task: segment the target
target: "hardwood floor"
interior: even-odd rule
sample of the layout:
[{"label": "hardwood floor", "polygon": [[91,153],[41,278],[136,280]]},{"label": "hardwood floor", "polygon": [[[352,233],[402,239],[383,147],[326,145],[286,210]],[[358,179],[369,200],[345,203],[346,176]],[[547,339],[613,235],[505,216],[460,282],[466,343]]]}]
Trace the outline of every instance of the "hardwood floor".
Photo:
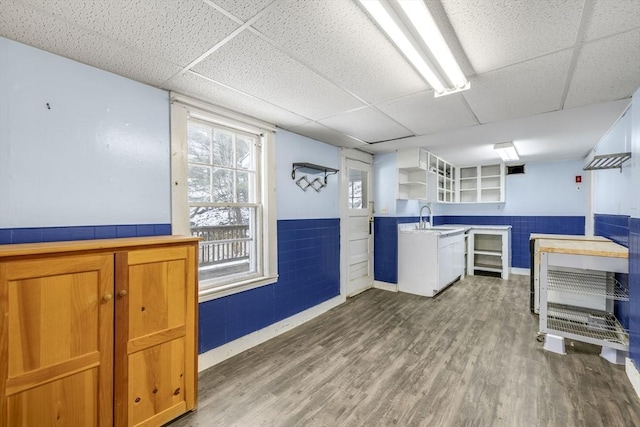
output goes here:
[{"label": "hardwood floor", "polygon": [[624,367],[611,364],[599,356],[600,347],[566,340],[566,356],[545,352],[537,341],[538,317],[529,312],[529,284],[527,276],[514,276],[509,280],[475,276],[456,283],[435,298],[371,289],[349,300],[344,304],[301,326],[201,373],[199,381],[199,410],[171,423],[171,427],[202,426],[603,426],[640,426],[640,402],[625,374]]}]

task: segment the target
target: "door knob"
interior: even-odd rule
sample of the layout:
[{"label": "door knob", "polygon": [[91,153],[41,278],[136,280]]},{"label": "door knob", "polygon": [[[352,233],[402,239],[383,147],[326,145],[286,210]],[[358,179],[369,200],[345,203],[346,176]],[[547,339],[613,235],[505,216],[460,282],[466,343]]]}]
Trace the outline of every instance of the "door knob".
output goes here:
[{"label": "door knob", "polygon": [[106,302],[107,302],[113,298],[112,294],[105,294],[102,298],[103,301]]},{"label": "door knob", "polygon": [[118,292],[118,296],[121,297],[123,297],[127,295],[128,294],[127,290],[123,289]]}]

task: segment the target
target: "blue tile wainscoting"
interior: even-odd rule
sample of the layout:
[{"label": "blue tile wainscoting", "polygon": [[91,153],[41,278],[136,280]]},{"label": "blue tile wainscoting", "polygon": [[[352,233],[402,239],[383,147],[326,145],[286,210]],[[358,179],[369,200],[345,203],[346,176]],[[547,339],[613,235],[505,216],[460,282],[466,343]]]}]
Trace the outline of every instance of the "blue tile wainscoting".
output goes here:
[{"label": "blue tile wainscoting", "polygon": [[278,282],[254,289],[205,302],[199,305],[199,352],[202,353],[249,334],[328,300],[340,294],[340,219],[307,219],[303,220],[280,220],[277,225],[278,245]]},{"label": "blue tile wainscoting", "polygon": [[10,228],[0,229],[0,244],[40,243],[45,242],[102,239],[132,237],[141,237],[167,235],[171,235],[171,224],[129,224],[127,225],[74,226],[64,227],[18,228]]},{"label": "blue tile wainscoting", "polygon": [[630,342],[630,356],[636,367],[640,367],[640,218],[630,218],[629,221],[629,284],[629,320]]},{"label": "blue tile wainscoting", "polygon": [[[626,215],[594,214],[594,234],[598,236],[606,237],[619,244],[628,248],[629,247],[630,227],[630,216]],[[614,301],[614,313],[620,322],[625,328],[629,328],[630,316],[630,302],[622,301]],[[620,281],[623,287],[629,289],[628,275],[617,274],[616,279]]]},{"label": "blue tile wainscoting", "polygon": [[[524,268],[528,269],[530,265],[529,238],[531,233],[585,235],[585,216],[435,216],[433,225],[452,224],[479,225],[512,225],[512,263],[512,267]],[[376,217],[374,223],[375,238],[374,245],[374,276],[376,280],[397,284],[397,224],[418,221],[418,217]]]},{"label": "blue tile wainscoting", "polygon": [[594,214],[594,235],[606,237],[621,245],[628,247],[629,229],[629,222],[630,216],[626,215]]}]

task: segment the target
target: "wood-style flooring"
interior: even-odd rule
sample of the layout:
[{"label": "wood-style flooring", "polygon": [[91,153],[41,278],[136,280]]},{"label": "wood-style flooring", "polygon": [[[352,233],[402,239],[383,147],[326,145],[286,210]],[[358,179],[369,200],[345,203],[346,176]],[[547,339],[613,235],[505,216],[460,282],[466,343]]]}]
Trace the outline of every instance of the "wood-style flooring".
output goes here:
[{"label": "wood-style flooring", "polygon": [[538,317],[529,312],[529,277],[513,275],[511,280],[474,276],[456,283],[435,298],[371,289],[307,323],[207,370],[199,376],[199,409],[171,423],[171,427],[202,426],[565,426],[640,426],[640,402],[625,374],[624,367],[611,364],[599,356],[600,347],[566,340],[567,354],[563,356],[545,351],[537,340]]}]

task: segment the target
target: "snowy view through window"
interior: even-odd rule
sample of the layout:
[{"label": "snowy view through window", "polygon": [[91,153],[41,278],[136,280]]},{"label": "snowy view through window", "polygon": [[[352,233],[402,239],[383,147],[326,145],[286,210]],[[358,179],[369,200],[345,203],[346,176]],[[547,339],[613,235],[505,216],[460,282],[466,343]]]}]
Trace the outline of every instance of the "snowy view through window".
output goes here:
[{"label": "snowy view through window", "polygon": [[188,191],[190,215],[190,226],[192,234],[203,238],[200,244],[200,279],[217,278],[232,275],[255,272],[255,234],[259,212],[257,203],[256,136],[213,125],[196,122],[188,122]]}]

